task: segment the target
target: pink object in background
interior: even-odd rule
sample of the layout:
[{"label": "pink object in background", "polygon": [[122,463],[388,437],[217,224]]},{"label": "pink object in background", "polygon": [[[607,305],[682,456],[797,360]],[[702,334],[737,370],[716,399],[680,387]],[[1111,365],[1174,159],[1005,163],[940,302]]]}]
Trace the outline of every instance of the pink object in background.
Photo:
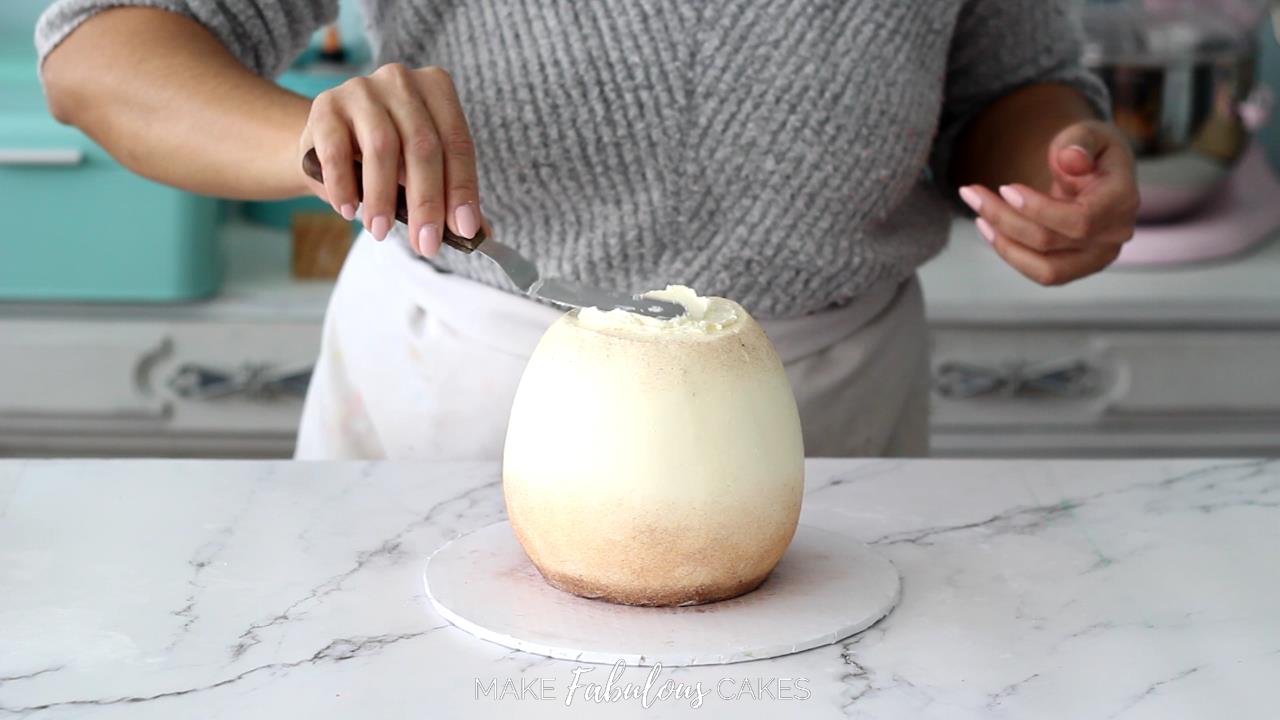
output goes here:
[{"label": "pink object in background", "polygon": [[1115,266],[1121,267],[1173,265],[1222,259],[1242,252],[1275,236],[1275,231],[1280,228],[1280,182],[1271,168],[1261,147],[1255,144],[1249,149],[1239,165],[1220,192],[1201,209],[1185,220],[1168,224],[1139,226],[1134,239],[1125,245]]}]

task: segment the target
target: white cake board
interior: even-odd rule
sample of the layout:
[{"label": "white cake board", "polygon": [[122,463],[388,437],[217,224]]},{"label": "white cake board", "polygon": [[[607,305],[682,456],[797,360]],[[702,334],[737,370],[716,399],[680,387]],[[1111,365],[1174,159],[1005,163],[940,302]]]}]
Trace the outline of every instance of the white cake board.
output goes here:
[{"label": "white cake board", "polygon": [[760,588],[739,598],[703,605],[673,608],[631,607],[577,597],[547,584],[520,547],[508,522],[501,522],[455,539],[435,552],[428,561],[424,576],[427,593],[436,611],[456,626],[480,638],[529,653],[590,663],[679,666],[722,664],[776,657],[834,643],[869,627],[892,610],[900,595],[900,579],[892,563],[864,544],[837,533],[801,524],[783,560]]}]

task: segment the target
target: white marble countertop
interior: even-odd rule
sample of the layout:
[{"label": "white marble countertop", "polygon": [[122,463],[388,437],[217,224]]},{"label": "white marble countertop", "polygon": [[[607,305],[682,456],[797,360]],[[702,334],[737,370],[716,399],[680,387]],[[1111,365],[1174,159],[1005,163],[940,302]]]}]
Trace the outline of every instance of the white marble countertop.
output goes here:
[{"label": "white marble countertop", "polygon": [[[483,642],[446,624],[428,608],[419,577],[427,554],[451,537],[502,518],[497,466],[485,464],[313,464],[280,462],[0,461],[0,716],[40,718],[143,718],[645,717],[1068,718],[1275,718],[1273,687],[1280,671],[1280,463],[1255,461],[960,462],[811,461],[803,521],[848,533],[873,544],[896,563],[904,579],[902,603],[887,619],[848,642],[779,659],[726,666],[659,670],[656,681],[707,693],[698,711],[688,699],[593,701],[590,683],[605,684],[610,668],[539,658]],[[648,669],[626,668],[615,684],[643,686]]]}]

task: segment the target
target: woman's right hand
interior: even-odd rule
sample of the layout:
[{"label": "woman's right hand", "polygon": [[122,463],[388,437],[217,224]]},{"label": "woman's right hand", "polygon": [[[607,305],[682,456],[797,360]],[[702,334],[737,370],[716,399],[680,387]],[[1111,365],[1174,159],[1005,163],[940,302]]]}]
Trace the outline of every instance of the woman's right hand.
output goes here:
[{"label": "woman's right hand", "polygon": [[423,256],[434,256],[440,247],[444,224],[463,238],[472,238],[482,226],[474,145],[457,92],[449,73],[438,67],[410,69],[400,64],[388,64],[366,77],[356,77],[315,97],[301,139],[296,167],[301,168],[301,156],[314,147],[324,170],[324,184],[307,179],[312,191],[350,221],[362,199],[357,196],[354,160],[362,164],[363,205],[362,220],[365,228],[381,241],[392,228],[398,184],[406,186],[410,243]]}]

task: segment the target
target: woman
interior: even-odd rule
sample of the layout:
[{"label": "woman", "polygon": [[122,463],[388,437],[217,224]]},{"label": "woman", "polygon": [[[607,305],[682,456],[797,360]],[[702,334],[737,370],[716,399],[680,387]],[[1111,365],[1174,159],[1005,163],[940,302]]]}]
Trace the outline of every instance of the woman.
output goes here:
[{"label": "woman", "polygon": [[[278,198],[314,192],[349,219],[359,210],[353,159],[362,159],[364,228],[334,291],[299,440],[298,457],[497,458],[518,376],[535,341],[559,311],[521,298],[485,259],[440,249],[442,227],[469,238],[485,224],[552,275],[635,292],[677,283],[738,300],[765,323],[796,387],[809,455],[923,454],[927,430],[927,349],[916,269],[946,243],[952,193],[969,206],[998,257],[1037,283],[1061,284],[1104,269],[1132,233],[1137,200],[1132,155],[1104,115],[1105,93],[1081,67],[1069,0],[963,0],[563,2],[528,0],[365,0],[365,17],[379,69],[308,102],[263,79],[286,68],[316,28],[336,17],[336,0],[143,1],[62,0],[47,10],[36,31],[52,113],[82,129],[140,174],[197,192],[240,198]],[[323,186],[302,175],[299,157],[314,146],[326,170]],[[392,213],[397,180],[407,186],[409,227],[395,231]]]}]

